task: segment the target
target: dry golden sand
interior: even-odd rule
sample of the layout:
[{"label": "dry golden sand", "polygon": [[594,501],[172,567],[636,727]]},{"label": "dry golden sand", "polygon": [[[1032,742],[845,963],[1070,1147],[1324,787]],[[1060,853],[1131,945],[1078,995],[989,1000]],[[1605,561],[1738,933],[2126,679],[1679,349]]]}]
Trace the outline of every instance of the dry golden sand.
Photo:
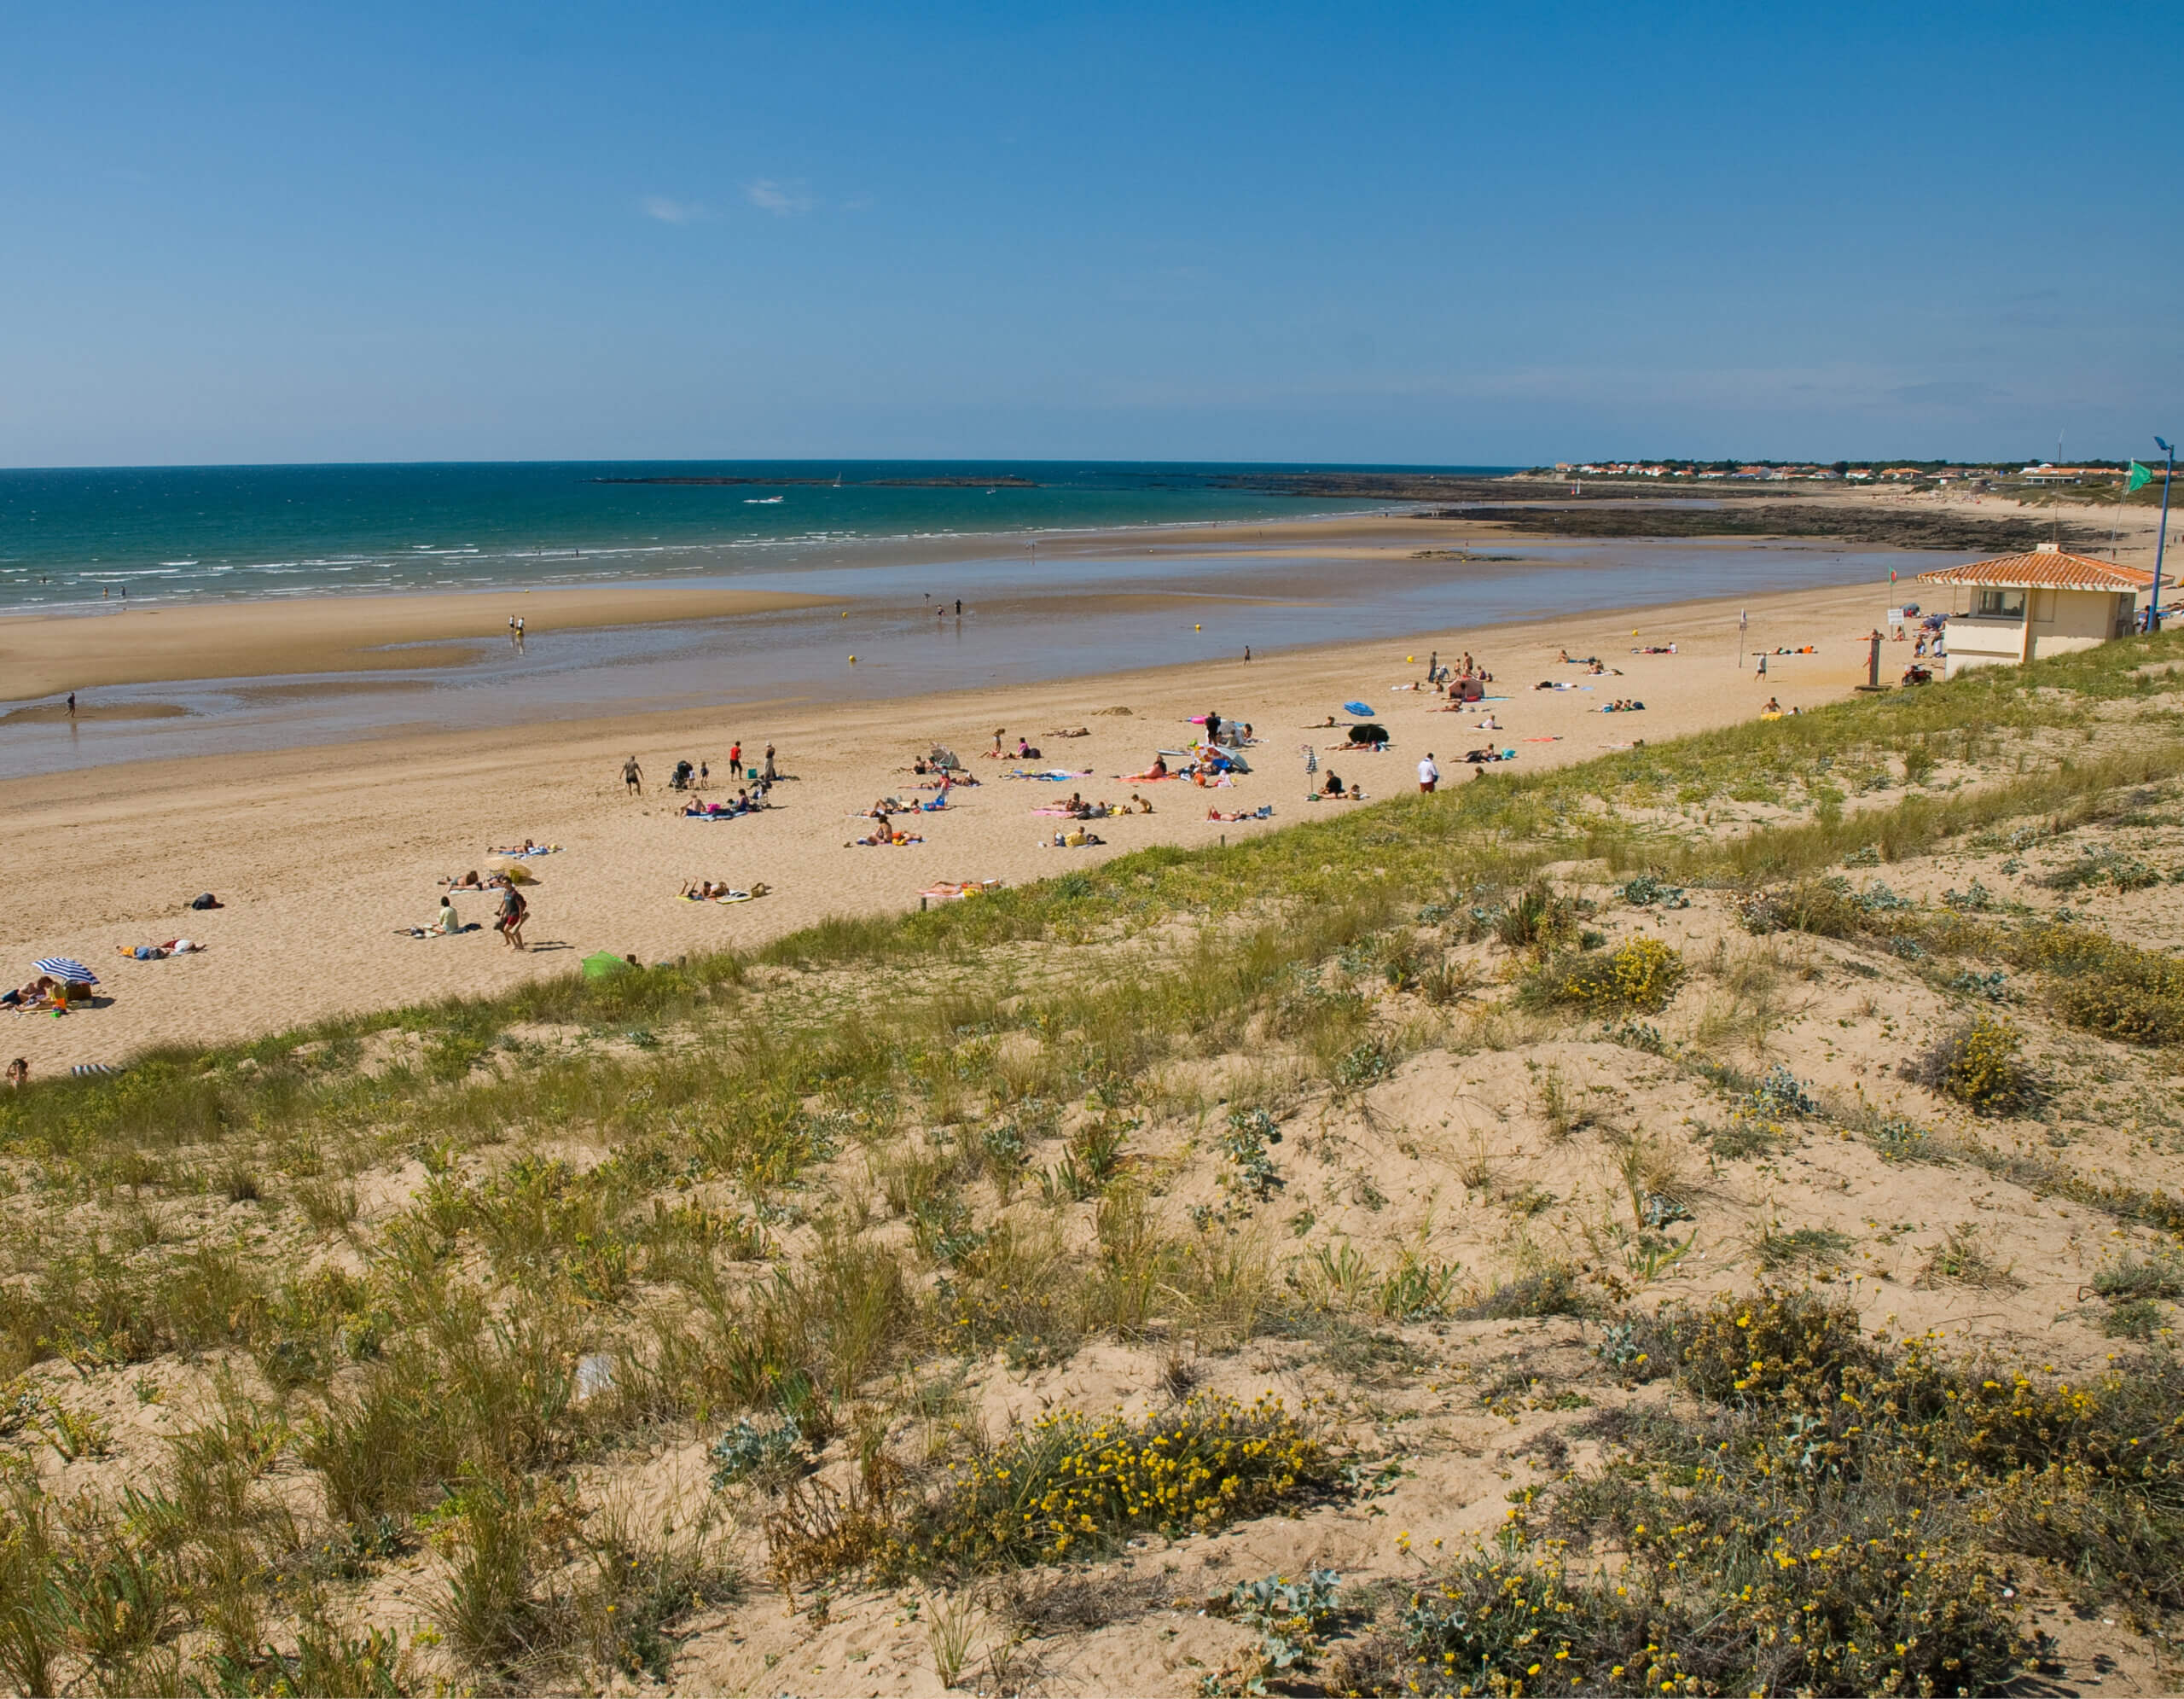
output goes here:
[{"label": "dry golden sand", "polygon": [[[830,914],[902,911],[938,881],[1037,879],[1153,843],[1194,844],[1294,823],[1333,804],[1304,802],[1300,748],[1342,737],[1311,726],[1353,696],[1370,701],[1395,736],[1391,753],[1337,758],[1338,771],[1379,795],[1412,785],[1418,757],[1434,752],[1451,783],[1472,782],[1461,758],[1475,743],[1518,748],[1517,773],[1586,758],[1636,736],[1658,739],[1751,716],[1769,694],[1805,707],[1843,695],[1863,678],[1864,633],[1885,602],[1885,585],[1753,599],[1754,643],[1820,645],[1818,655],[1780,660],[1764,682],[1735,664],[1735,606],[1693,603],[1042,685],[879,702],[786,702],[496,732],[437,734],[261,756],[204,758],[20,779],[0,786],[0,860],[12,870],[0,938],[0,972],[11,978],[39,956],[74,955],[101,974],[110,1007],[0,1021],[0,1046],[44,1074],[78,1062],[118,1062],[148,1044],[231,1041],[326,1015],[504,988],[527,977],[570,971],[582,955],[604,948],[651,962],[710,948],[751,946]],[[1104,823],[1105,849],[1039,848],[1060,822],[1031,812],[1071,794],[1122,801],[1134,787],[1118,780],[1189,735],[1186,717],[1212,708],[1255,724],[1254,773],[1229,788],[1139,785],[1158,812]],[[433,919],[440,877],[490,865],[489,847],[528,838],[564,847],[535,865],[530,954],[517,954],[491,932],[413,940],[394,928]],[[951,744],[986,783],[917,824],[927,841],[903,848],[846,848],[875,798],[912,792],[911,758],[934,740]],[[787,773],[774,811],[718,824],[685,820],[664,783],[678,757],[711,761],[718,796],[731,741],[752,759],[772,742]],[[1475,715],[1432,712],[1434,697],[1389,687],[1420,678],[1430,649],[1451,658],[1467,647],[1497,674],[1499,735],[1474,731]],[[1001,781],[1013,763],[979,759],[998,725],[1043,747],[1046,765],[1091,772],[1074,785]],[[1623,669],[1584,692],[1535,692],[1539,678],[1581,678],[1554,660],[1560,645]],[[761,901],[725,907],[678,900],[685,879],[772,886]],[[147,963],[121,959],[116,947],[180,937],[205,941],[205,953]],[[1271,826],[1211,823],[1208,806],[1232,811],[1275,806]],[[645,795],[627,796],[619,771],[633,753],[644,765]],[[475,893],[456,899],[464,921],[490,921],[493,899]],[[1618,695],[1647,701],[1642,715],[1594,712]],[[1631,656],[1632,643],[1674,642],[1678,656]],[[227,906],[195,913],[185,904],[208,889]],[[1092,735],[1063,741],[1048,731],[1080,724]]]}]

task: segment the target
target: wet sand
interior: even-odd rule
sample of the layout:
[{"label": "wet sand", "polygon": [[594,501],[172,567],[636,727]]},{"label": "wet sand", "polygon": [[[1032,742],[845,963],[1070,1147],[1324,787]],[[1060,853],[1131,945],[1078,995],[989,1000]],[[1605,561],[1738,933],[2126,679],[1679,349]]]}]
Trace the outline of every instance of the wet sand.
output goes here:
[{"label": "wet sand", "polygon": [[[1454,783],[1472,782],[1465,749],[1490,742],[1520,754],[1478,783],[1752,716],[1769,694],[1803,707],[1844,695],[1863,678],[1864,636],[1889,598],[1885,583],[1577,615],[1125,672],[875,701],[777,698],[704,709],[496,729],[438,729],[339,746],[119,765],[0,782],[0,858],[10,870],[10,902],[0,916],[0,970],[14,977],[40,955],[73,955],[93,965],[112,1004],[63,1017],[0,1016],[0,1050],[28,1057],[41,1077],[78,1062],[119,1062],[149,1044],[235,1040],[340,1013],[505,989],[605,948],[653,962],[713,947],[750,946],[825,916],[912,910],[935,882],[1046,877],[1133,849],[1273,829],[1345,805],[1304,801],[1303,746],[1377,796],[1410,788],[1428,750]],[[528,838],[565,847],[537,864],[530,953],[508,950],[491,931],[413,940],[393,929],[433,920],[442,876],[491,864],[487,847]],[[935,740],[950,744],[987,783],[914,823],[927,841],[905,848],[847,848],[875,798],[915,794],[909,761]],[[730,793],[726,757],[738,737],[752,761],[772,742],[787,773],[775,810],[717,824],[684,819],[664,783],[677,758],[711,762],[714,798]],[[1188,719],[1211,708],[1255,724],[1254,772],[1228,789],[1122,781],[1193,734]],[[1449,660],[1468,647],[1497,674],[1495,734],[1413,689],[1432,649]],[[1122,801],[1136,789],[1157,812],[1097,823],[1105,848],[1039,848],[1061,822],[1032,811],[1071,794]],[[1329,754],[1344,739],[1321,723],[1354,697],[1371,703],[1396,739],[1388,754]],[[1042,747],[1042,762],[1088,775],[1058,784],[1001,779],[1015,763],[981,759],[997,726]],[[680,884],[699,876],[772,886],[773,895],[732,908],[679,901]],[[1738,657],[1739,609],[1751,610],[1750,648],[1819,644],[1818,655],[1779,658],[1759,680]],[[180,936],[206,942],[205,953],[152,963],[122,959],[116,948]],[[1563,645],[1623,670],[1595,679],[1554,661]],[[1247,812],[1264,802],[1276,811],[1267,824],[1209,822],[1207,807]],[[627,795],[619,772],[633,753],[646,772],[644,795]],[[491,922],[491,898],[458,896],[463,921]],[[1647,701],[1645,713],[1600,715],[1599,705],[1625,695]],[[188,899],[209,888],[228,906],[193,913]],[[1678,655],[1631,655],[1632,645],[1674,642]],[[1589,689],[1535,692],[1549,676]],[[1048,731],[1083,725],[1091,735],[1064,741]]]},{"label": "wet sand", "polygon": [[521,614],[532,631],[651,624],[822,606],[830,598],[758,590],[601,586],[595,589],[386,596],[317,596],[293,600],[154,606],[92,613],[0,617],[0,676],[12,701],[123,684],[462,665],[475,657],[475,643],[508,640],[508,620]]}]

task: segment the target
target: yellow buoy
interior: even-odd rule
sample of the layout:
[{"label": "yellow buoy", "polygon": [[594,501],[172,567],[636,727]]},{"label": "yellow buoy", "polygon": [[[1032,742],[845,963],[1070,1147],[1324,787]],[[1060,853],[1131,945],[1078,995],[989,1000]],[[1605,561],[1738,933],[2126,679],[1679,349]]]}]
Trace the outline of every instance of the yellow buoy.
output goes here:
[{"label": "yellow buoy", "polygon": [[1414,655],[1406,655],[1406,664],[1410,664],[1414,663]]},{"label": "yellow buoy", "polygon": [[1194,631],[1202,631],[1202,624],[1194,624]]},{"label": "yellow buoy", "polygon": [[849,658],[850,664],[856,664],[857,657],[852,654]]}]

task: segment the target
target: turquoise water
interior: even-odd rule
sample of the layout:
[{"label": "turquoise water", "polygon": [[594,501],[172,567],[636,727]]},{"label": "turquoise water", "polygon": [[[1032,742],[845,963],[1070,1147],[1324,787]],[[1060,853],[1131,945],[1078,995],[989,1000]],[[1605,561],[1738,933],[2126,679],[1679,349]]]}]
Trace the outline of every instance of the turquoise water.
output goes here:
[{"label": "turquoise water", "polygon": [[[1372,503],[1300,499],[1232,486],[1233,480],[1300,468],[1236,465],[1064,463],[673,462],[114,468],[0,471],[0,609],[44,608],[127,596],[164,600],[293,596],[331,591],[456,590],[775,572],[838,555],[845,544],[1304,515],[1374,506]],[[787,481],[704,486],[613,481],[658,477],[726,477]],[[956,487],[918,487],[887,480],[971,480]]]},{"label": "turquoise water", "polygon": [[[0,778],[148,759],[270,750],[410,730],[464,727],[479,735],[557,720],[795,700],[809,704],[1101,674],[1420,632],[1455,634],[1490,655],[1494,625],[1597,609],[1877,580],[1962,558],[1809,544],[1509,539],[1459,560],[1393,556],[1362,564],[1339,517],[1269,555],[1240,537],[1164,533],[1144,527],[1333,515],[1389,504],[1282,497],[1230,481],[1280,469],[1212,465],[683,463],[0,471],[0,612],[108,613],[142,602],[613,582],[801,591],[839,602],[775,614],[561,631],[534,619],[527,643],[471,642],[462,666],[436,665],[446,642],[412,668],[96,687],[85,698],[103,717],[65,722],[12,691],[0,666]],[[649,476],[823,480],[691,486],[601,481]],[[1743,639],[1724,614],[1715,659],[1728,665]],[[964,486],[918,488],[881,480],[971,478]],[[1039,546],[1056,531],[1077,533],[1066,548]]]}]

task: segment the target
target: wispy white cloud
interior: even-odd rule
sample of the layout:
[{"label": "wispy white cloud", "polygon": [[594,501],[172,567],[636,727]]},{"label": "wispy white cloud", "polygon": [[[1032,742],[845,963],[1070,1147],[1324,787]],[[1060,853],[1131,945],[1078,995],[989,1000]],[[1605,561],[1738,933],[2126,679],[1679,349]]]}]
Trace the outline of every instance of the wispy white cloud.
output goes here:
[{"label": "wispy white cloud", "polygon": [[646,216],[663,223],[679,225],[693,223],[708,216],[706,208],[699,203],[678,201],[661,195],[647,195],[641,201],[641,209]]},{"label": "wispy white cloud", "polygon": [[787,184],[774,180],[763,178],[752,181],[746,188],[746,197],[752,206],[781,217],[788,217],[810,211],[816,203],[801,184]]}]

